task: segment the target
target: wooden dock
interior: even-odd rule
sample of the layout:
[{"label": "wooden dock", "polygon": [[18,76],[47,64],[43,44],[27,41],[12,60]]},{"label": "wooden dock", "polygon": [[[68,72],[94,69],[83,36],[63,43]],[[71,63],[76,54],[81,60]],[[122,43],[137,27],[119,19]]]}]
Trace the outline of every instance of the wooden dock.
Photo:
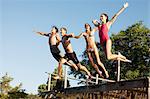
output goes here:
[{"label": "wooden dock", "polygon": [[150,79],[148,76],[147,78],[143,78],[134,80],[121,81],[117,82],[109,82],[105,84],[101,84],[88,86],[74,87],[70,88],[66,88],[60,91],[59,95],[57,95],[61,97],[61,99],[150,99]]}]

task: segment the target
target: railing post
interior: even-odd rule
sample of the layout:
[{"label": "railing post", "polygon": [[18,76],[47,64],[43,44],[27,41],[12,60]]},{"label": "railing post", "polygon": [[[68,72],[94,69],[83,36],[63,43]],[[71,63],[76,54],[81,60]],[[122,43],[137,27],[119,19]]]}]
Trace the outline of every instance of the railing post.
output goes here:
[{"label": "railing post", "polygon": [[150,77],[147,77],[148,81],[148,83],[147,86],[148,84],[147,89],[147,99],[150,99]]},{"label": "railing post", "polygon": [[48,74],[48,91],[50,91],[51,87],[51,73],[46,72],[44,72]]},{"label": "railing post", "polygon": [[[117,72],[117,81],[120,81],[120,59],[118,59],[118,63]],[[120,55],[120,52],[118,52],[118,55]]]},{"label": "railing post", "polygon": [[65,70],[64,79],[64,88],[67,88],[67,66],[65,66]]},{"label": "railing post", "polygon": [[98,76],[100,75],[96,74],[96,84],[98,84]]},{"label": "railing post", "polygon": [[50,91],[51,87],[51,74],[49,74],[49,78],[48,87],[48,91]]}]

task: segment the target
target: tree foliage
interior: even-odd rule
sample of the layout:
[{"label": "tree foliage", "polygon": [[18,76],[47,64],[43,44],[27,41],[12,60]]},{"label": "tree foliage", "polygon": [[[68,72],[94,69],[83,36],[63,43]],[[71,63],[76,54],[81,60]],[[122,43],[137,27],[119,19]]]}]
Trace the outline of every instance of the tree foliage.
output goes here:
[{"label": "tree foliage", "polygon": [[25,89],[21,89],[22,85],[22,83],[18,84],[18,85],[13,87],[13,86],[10,85],[10,84],[13,80],[13,78],[6,73],[5,75],[0,78],[0,99],[22,99],[20,98],[25,99],[23,98],[28,99],[39,99],[41,98],[37,98],[39,96],[35,95],[34,96],[35,97],[36,97],[36,98],[35,98],[31,98],[33,97],[33,95],[29,95],[29,94],[25,92]]},{"label": "tree foliage", "polygon": [[0,94],[0,98],[3,99],[14,99],[23,98],[27,96],[27,93],[25,93],[25,90],[21,89],[22,84],[21,83],[18,85],[14,87],[13,88],[10,84],[12,80],[13,82],[13,78],[11,77],[6,73],[0,80],[0,92],[1,90]]},{"label": "tree foliage", "polygon": [[134,24],[126,29],[125,31],[119,31],[121,32],[115,35],[112,35],[113,46],[114,50],[119,51],[124,55],[131,60],[132,60],[132,62],[131,64],[123,63],[121,65],[121,77],[125,79],[133,79],[141,77],[150,76],[150,42],[150,29],[149,29],[145,26],[144,26],[142,22],[137,22],[139,23]]},{"label": "tree foliage", "polygon": [[[50,88],[50,92],[48,92],[48,90],[49,76],[47,82],[45,83],[47,84],[43,84],[39,85],[38,89],[38,93],[41,97],[45,97],[46,95],[50,96],[47,94],[53,93],[51,94],[55,94],[60,90],[64,88],[64,79],[57,80],[52,77],[55,76],[57,74],[58,70],[57,67],[52,74],[51,77]],[[67,81],[67,87],[71,86],[70,85],[70,83],[68,79]],[[48,76],[50,75],[48,72]]]}]

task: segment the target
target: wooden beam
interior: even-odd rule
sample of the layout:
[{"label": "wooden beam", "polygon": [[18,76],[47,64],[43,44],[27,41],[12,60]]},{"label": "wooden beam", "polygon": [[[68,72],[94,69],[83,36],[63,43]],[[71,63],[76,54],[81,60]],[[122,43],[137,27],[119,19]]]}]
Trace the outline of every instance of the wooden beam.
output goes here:
[{"label": "wooden beam", "polygon": [[[74,94],[76,93],[91,92],[89,93],[96,92],[102,92],[106,91],[121,90],[126,90],[134,88],[138,88],[149,87],[146,85],[149,85],[149,78],[141,78],[143,79],[130,80],[126,81],[114,82],[109,82],[105,84],[94,85],[86,86],[77,87],[67,88],[63,90],[62,91],[66,94],[72,94],[70,93]],[[148,91],[149,93],[149,88]]]},{"label": "wooden beam", "polygon": [[[111,80],[102,78],[98,78],[98,81],[99,80],[109,82],[117,82],[115,80]],[[90,77],[93,79],[97,79],[96,77]]]}]

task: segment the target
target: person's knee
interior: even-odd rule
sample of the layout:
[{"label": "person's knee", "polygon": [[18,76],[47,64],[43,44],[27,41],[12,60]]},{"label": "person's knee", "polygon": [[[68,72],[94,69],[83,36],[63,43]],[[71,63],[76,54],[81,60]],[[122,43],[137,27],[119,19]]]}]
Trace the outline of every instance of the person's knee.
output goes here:
[{"label": "person's knee", "polygon": [[97,64],[101,66],[102,64],[103,66],[103,64],[100,59],[98,61],[97,59]]},{"label": "person's knee", "polygon": [[84,65],[83,67],[79,62],[77,65],[79,69],[83,70],[84,69]]},{"label": "person's knee", "polygon": [[79,69],[78,67],[74,67],[77,72]]},{"label": "person's knee", "polygon": [[111,60],[111,55],[109,54],[107,54],[107,59],[110,60]]},{"label": "person's knee", "polygon": [[59,62],[62,64],[63,64],[67,61],[65,59],[61,59]]}]

